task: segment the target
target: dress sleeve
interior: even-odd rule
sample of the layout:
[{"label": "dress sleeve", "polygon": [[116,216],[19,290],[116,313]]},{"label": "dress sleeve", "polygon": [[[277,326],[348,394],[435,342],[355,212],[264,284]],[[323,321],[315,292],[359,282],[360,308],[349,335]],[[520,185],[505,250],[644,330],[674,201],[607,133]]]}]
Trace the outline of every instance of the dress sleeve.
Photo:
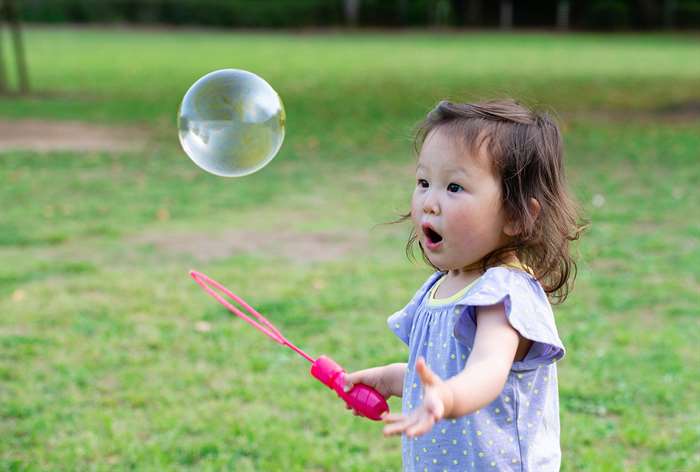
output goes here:
[{"label": "dress sleeve", "polygon": [[415,294],[406,306],[392,315],[387,319],[387,323],[390,329],[407,345],[409,345],[410,335],[412,329],[414,317],[419,306],[422,300],[435,282],[442,276],[442,272],[434,272]]},{"label": "dress sleeve", "polygon": [[530,275],[522,271],[499,267],[488,270],[457,306],[458,317],[454,329],[455,336],[458,340],[463,341],[461,333],[475,332],[476,324],[476,309],[471,307],[494,305],[503,302],[506,315],[510,324],[519,334],[533,343],[528,353],[522,360],[513,363],[512,370],[517,371],[531,370],[543,365],[559,361],[565,354],[565,349],[557,331],[552,310],[545,293],[538,281]]}]

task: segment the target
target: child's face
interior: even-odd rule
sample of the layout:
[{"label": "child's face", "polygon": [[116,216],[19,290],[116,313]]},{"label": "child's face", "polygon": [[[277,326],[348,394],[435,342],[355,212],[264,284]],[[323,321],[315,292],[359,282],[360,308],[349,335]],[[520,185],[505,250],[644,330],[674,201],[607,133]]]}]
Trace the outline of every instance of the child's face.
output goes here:
[{"label": "child's face", "polygon": [[429,134],[421,149],[416,174],[417,184],[413,195],[411,216],[420,242],[430,262],[442,271],[462,269],[480,260],[490,252],[504,245],[508,240],[505,230],[506,222],[501,201],[501,185],[499,177],[492,172],[489,158],[484,149],[475,156],[439,127]]}]

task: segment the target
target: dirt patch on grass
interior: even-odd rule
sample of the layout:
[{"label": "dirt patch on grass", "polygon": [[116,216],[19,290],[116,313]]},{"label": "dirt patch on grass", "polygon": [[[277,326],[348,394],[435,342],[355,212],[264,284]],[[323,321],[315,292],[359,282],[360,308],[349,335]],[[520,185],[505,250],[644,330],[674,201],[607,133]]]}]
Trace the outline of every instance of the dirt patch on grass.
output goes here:
[{"label": "dirt patch on grass", "polygon": [[700,121],[700,100],[690,100],[662,106],[654,109],[644,110],[637,109],[621,110],[596,110],[573,112],[563,111],[557,114],[566,121],[601,121],[617,123],[632,122],[638,122],[647,123],[651,122],[666,123],[687,123]]},{"label": "dirt patch on grass", "polygon": [[149,140],[150,132],[142,127],[128,126],[102,126],[81,122],[69,121],[63,122],[39,120],[0,120],[0,151],[19,150],[26,150],[42,152],[58,151],[103,152],[119,152],[144,150]]},{"label": "dirt patch on grass", "polygon": [[368,239],[366,234],[351,232],[326,232],[298,233],[286,231],[270,232],[243,230],[229,230],[215,235],[197,232],[183,233],[149,233],[132,238],[129,242],[137,244],[151,244],[159,251],[173,255],[189,255],[202,262],[231,257],[241,253],[266,257],[282,257],[299,263],[338,260],[367,248]]},{"label": "dirt patch on grass", "polygon": [[700,119],[700,100],[690,100],[688,101],[672,104],[659,108],[656,111],[657,115],[663,116],[667,115],[679,117],[686,117],[690,119]]}]

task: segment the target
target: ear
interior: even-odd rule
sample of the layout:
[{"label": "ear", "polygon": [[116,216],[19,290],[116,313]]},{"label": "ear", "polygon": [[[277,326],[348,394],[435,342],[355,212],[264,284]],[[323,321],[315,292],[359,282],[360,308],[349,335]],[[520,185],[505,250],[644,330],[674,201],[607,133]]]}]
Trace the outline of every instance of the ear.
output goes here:
[{"label": "ear", "polygon": [[[506,235],[510,237],[514,237],[521,233],[522,229],[519,223],[515,221],[508,221],[505,225],[503,231]],[[541,211],[541,206],[538,200],[534,198],[530,198],[530,200],[528,203],[528,211],[532,217],[532,221],[536,221]]]},{"label": "ear", "polygon": [[531,197],[528,205],[528,209],[532,217],[533,221],[537,220],[541,211],[541,206],[538,200],[533,197]]}]

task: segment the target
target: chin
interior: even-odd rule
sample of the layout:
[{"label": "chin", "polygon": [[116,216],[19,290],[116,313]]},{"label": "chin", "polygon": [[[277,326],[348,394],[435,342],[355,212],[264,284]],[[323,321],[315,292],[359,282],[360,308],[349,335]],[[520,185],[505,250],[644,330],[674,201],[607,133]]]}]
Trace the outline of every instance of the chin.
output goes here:
[{"label": "chin", "polygon": [[434,260],[421,246],[422,252],[425,259],[435,268],[440,271],[444,271],[446,270],[442,268],[440,264],[436,263]]},{"label": "chin", "polygon": [[451,268],[434,260],[427,255],[426,256],[426,257],[432,266],[438,270],[442,272],[447,272],[451,270]]}]

